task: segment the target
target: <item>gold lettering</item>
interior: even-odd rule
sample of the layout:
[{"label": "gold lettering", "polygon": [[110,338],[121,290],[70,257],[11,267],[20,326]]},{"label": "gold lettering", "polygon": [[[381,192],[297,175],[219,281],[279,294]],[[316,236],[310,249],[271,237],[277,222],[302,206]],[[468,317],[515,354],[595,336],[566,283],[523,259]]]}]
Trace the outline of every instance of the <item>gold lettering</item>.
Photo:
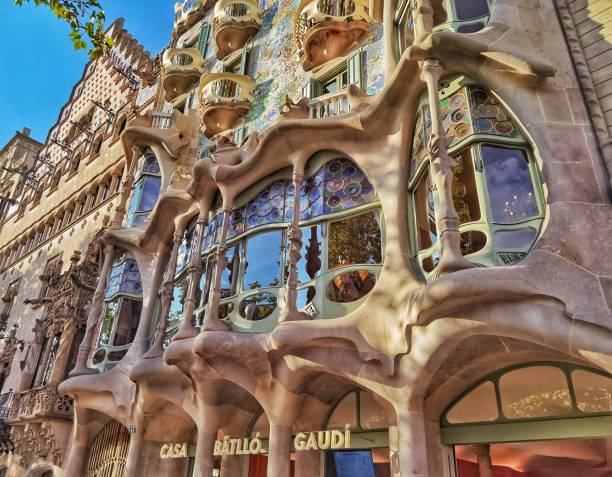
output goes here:
[{"label": "gold lettering", "polygon": [[169,458],[168,455],[168,450],[170,446],[167,444],[165,444],[161,447],[160,452],[160,458],[165,459]]},{"label": "gold lettering", "polygon": [[305,450],[317,450],[317,446],[316,437],[315,433],[310,433],[305,447]]},{"label": "gold lettering", "polygon": [[331,430],[331,448],[334,449],[341,449],[344,447],[345,441],[343,432],[337,430],[333,430],[332,432]]},{"label": "gold lettering", "polygon": [[307,434],[302,432],[300,432],[296,434],[294,441],[294,446],[297,451],[303,451],[305,448],[306,444]]},{"label": "gold lettering", "polygon": [[318,448],[321,450],[326,450],[330,448],[331,435],[330,431],[319,431],[317,436],[317,440]]},{"label": "gold lettering", "polygon": [[229,455],[230,451],[229,442],[230,438],[229,436],[225,436],[223,440],[221,455]]},{"label": "gold lettering", "polygon": [[213,451],[214,456],[220,456],[222,452],[222,443],[220,440],[216,440],[215,442],[214,449],[214,453]]}]

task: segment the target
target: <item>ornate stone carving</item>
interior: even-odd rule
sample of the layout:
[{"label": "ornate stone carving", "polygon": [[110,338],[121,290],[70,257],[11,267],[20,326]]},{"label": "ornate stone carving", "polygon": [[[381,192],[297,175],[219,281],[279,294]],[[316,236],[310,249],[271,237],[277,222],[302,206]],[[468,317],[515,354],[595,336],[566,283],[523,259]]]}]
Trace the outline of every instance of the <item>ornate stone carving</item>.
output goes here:
[{"label": "ornate stone carving", "polygon": [[43,421],[39,423],[28,423],[23,426],[17,426],[13,428],[12,438],[15,447],[14,452],[20,456],[20,463],[22,467],[27,468],[33,463],[35,459],[45,458],[56,466],[61,466],[63,462],[62,452],[58,447],[55,436],[48,421]]}]

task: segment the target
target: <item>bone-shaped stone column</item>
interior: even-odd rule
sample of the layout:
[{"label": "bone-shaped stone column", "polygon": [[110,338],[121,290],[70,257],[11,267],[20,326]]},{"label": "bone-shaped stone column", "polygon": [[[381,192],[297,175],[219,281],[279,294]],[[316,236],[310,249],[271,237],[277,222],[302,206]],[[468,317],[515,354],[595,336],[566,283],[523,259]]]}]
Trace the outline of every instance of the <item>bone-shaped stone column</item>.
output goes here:
[{"label": "bone-shaped stone column", "polygon": [[421,77],[427,83],[429,104],[431,115],[431,134],[428,145],[430,166],[430,176],[437,190],[437,224],[441,247],[441,257],[438,269],[440,274],[448,273],[475,266],[462,256],[460,245],[459,218],[454,206],[452,193],[454,159],[448,153],[448,141],[442,121],[438,87],[443,70],[438,60],[429,58],[421,63]]},{"label": "bone-shaped stone column", "polygon": [[178,226],[173,237],[171,254],[166,269],[165,277],[162,284],[160,292],[161,298],[161,305],[160,316],[157,324],[153,342],[150,349],[142,357],[146,359],[160,357],[163,353],[163,342],[165,337],[169,313],[174,291],[174,277],[176,270],[179,249],[184,235],[184,229]]},{"label": "bone-shaped stone column", "polygon": [[202,331],[228,331],[219,318],[219,305],[221,297],[221,282],[222,274],[228,263],[227,254],[227,248],[226,244],[230,217],[233,207],[232,203],[224,204],[223,209],[223,221],[220,242],[217,249],[214,254],[214,265],[215,267],[214,280],[211,288]]},{"label": "bone-shaped stone column", "polygon": [[183,311],[183,319],[177,333],[173,336],[172,341],[189,338],[197,335],[197,331],[192,322],[192,317],[197,304],[196,296],[202,272],[201,259],[201,250],[204,234],[208,221],[206,216],[202,210],[198,217],[195,234],[196,238],[191,251],[191,261],[188,269],[189,283]]},{"label": "bone-shaped stone column", "polygon": [[111,227],[113,229],[120,229],[123,227],[123,223],[127,209],[127,203],[133,190],[135,177],[134,175],[139,159],[142,154],[142,147],[134,145],[132,149],[132,160],[127,170],[121,191],[119,203],[115,209],[115,215]]},{"label": "bone-shaped stone column", "polygon": [[302,233],[299,225],[301,189],[304,178],[303,170],[295,169],[293,175],[294,193],[293,214],[291,223],[288,227],[287,231],[288,245],[288,272],[286,298],[286,303],[282,313],[279,319],[279,323],[286,321],[296,321],[304,318],[297,308],[297,293],[298,279],[297,264],[301,258],[302,238]]},{"label": "bone-shaped stone column", "polygon": [[79,347],[75,368],[69,374],[70,377],[88,374],[95,374],[97,370],[87,367],[87,360],[92,349],[93,345],[94,333],[103,314],[104,306],[104,298],[114,257],[114,246],[111,244],[106,244],[104,251],[104,260],[97,286],[92,299],[91,307],[89,311],[86,330],[85,334]]}]

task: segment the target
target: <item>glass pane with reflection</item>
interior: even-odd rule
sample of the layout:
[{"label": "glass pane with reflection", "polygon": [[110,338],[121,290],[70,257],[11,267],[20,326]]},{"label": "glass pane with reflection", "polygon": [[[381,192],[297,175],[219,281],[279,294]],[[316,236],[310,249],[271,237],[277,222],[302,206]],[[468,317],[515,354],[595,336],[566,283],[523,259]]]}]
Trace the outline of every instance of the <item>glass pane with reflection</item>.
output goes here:
[{"label": "glass pane with reflection", "polygon": [[254,289],[280,286],[281,247],[283,234],[281,230],[275,230],[256,235],[248,239],[246,246],[246,258],[243,288],[245,291]]},{"label": "glass pane with reflection", "polygon": [[589,413],[608,412],[612,412],[612,378],[584,370],[576,370],[571,374],[578,409],[583,412]]},{"label": "glass pane with reflection", "polygon": [[569,413],[572,408],[572,402],[564,373],[558,368],[550,366],[532,366],[511,371],[503,375],[499,381],[500,396],[503,414],[510,419],[526,419],[540,417],[563,415]]},{"label": "glass pane with reflection", "polygon": [[499,223],[516,223],[537,216],[539,212],[532,181],[525,154],[522,150],[503,148],[491,146],[484,146],[481,148],[492,219]]},{"label": "glass pane with reflection", "polygon": [[[240,244],[229,247],[226,253],[226,257],[228,262],[226,268],[222,271],[221,280],[221,293],[222,299],[236,294],[240,263]],[[212,270],[211,279],[211,286],[216,271]]]},{"label": "glass pane with reflection", "polygon": [[452,407],[446,416],[449,423],[454,424],[474,422],[484,422],[497,420],[499,416],[494,384],[490,381],[486,381],[471,391]]},{"label": "glass pane with reflection", "polygon": [[341,267],[356,264],[378,264],[382,262],[382,242],[380,224],[380,213],[376,211],[371,211],[353,217],[333,222],[329,226],[328,266],[330,270]]}]

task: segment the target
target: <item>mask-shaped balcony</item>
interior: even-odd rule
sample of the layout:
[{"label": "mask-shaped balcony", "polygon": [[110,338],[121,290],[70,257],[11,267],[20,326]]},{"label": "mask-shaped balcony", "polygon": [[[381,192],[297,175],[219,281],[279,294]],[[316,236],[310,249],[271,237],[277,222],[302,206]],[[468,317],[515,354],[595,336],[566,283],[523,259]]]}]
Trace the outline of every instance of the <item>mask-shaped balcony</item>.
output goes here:
[{"label": "mask-shaped balcony", "polygon": [[242,48],[250,38],[258,32],[262,24],[261,11],[257,3],[253,0],[221,0],[215,5],[214,18],[214,35],[217,46],[217,58],[222,59],[234,52]]},{"label": "mask-shaped balcony", "polygon": [[368,18],[365,6],[357,0],[303,0],[300,8],[295,16],[294,25],[295,36],[300,54],[300,60],[304,71],[309,71],[332,59],[343,56],[358,47],[359,42],[369,29]]},{"label": "mask-shaped balcony", "polygon": [[243,75],[226,72],[227,73],[211,73],[203,75],[200,82],[199,96],[201,107],[201,115],[202,129],[205,135],[210,138],[221,132],[235,128],[243,117],[249,112],[254,101],[253,92],[256,85],[250,77]]},{"label": "mask-shaped balcony", "polygon": [[167,101],[171,102],[178,97],[190,91],[195,83],[197,83],[203,72],[203,65],[204,61],[201,54],[197,48],[176,49],[170,48],[164,52],[163,59],[162,86],[165,92]]},{"label": "mask-shaped balcony", "polygon": [[175,6],[174,29],[174,35],[177,37],[181,35],[198,22],[204,15],[207,7],[211,6],[212,0],[184,0],[186,1],[176,3]]}]

